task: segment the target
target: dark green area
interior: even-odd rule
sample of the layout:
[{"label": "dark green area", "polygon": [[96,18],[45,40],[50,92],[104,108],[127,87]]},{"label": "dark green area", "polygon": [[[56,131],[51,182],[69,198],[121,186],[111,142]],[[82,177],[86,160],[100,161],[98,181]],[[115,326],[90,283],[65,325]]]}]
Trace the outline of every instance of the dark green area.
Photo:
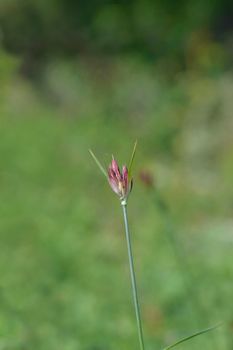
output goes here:
[{"label": "dark green area", "polygon": [[199,40],[215,40],[222,43],[227,51],[232,32],[233,7],[230,1],[224,0],[203,1],[199,0],[158,1],[150,0],[122,1],[107,0],[77,1],[55,0],[47,1],[41,0],[37,1],[31,0],[2,0],[0,6],[1,40],[4,47],[14,53],[18,53],[24,57],[23,68],[24,74],[33,74],[41,62],[47,61],[49,57],[65,56],[102,54],[111,55],[121,52],[128,53],[139,53],[149,61],[160,58],[169,63],[170,69],[184,68],[188,64],[187,60],[194,45],[200,45]]}]

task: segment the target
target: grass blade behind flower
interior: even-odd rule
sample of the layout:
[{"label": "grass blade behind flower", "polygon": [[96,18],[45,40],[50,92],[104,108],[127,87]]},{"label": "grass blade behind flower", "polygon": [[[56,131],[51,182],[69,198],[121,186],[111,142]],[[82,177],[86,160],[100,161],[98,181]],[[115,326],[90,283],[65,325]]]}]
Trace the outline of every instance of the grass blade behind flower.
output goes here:
[{"label": "grass blade behind flower", "polygon": [[185,337],[181,339],[175,343],[163,349],[164,350],[168,350],[173,348],[180,344],[189,340],[195,337],[211,331],[212,331],[217,328],[221,326],[221,324],[217,324],[219,325],[216,325],[212,327],[210,327],[206,329],[199,331],[189,336]]},{"label": "grass blade behind flower", "polygon": [[134,144],[134,146],[131,157],[130,162],[128,168],[128,174],[130,180],[132,176],[132,167],[136,151],[137,145],[137,139]]},{"label": "grass blade behind flower", "polygon": [[100,162],[92,151],[92,150],[89,149],[89,152],[97,165],[98,166],[100,170],[107,179],[108,176],[106,171]]}]

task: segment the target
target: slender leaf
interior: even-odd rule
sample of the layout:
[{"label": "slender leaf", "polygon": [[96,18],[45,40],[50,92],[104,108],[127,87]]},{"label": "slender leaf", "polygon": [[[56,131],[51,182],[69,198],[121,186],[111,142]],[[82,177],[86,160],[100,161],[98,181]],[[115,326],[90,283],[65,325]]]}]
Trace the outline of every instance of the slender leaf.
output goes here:
[{"label": "slender leaf", "polygon": [[129,180],[132,176],[132,167],[136,151],[137,145],[137,139],[134,144],[134,145],[130,161],[128,169],[128,172]]},{"label": "slender leaf", "polygon": [[92,151],[93,150],[89,150],[89,152],[97,165],[102,173],[103,173],[105,177],[108,177],[107,173],[105,169],[95,155]]},{"label": "slender leaf", "polygon": [[212,331],[220,326],[222,324],[217,324],[219,325],[216,325],[212,327],[210,327],[206,329],[199,331],[189,336],[185,337],[181,339],[175,343],[163,349],[164,350],[168,350],[173,348],[178,345],[191,339],[202,334]]}]

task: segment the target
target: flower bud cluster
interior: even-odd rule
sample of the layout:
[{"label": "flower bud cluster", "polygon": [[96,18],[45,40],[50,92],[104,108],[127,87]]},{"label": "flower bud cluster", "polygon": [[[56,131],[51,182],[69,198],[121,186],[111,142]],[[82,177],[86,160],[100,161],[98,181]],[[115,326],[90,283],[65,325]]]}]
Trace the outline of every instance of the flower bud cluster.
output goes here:
[{"label": "flower bud cluster", "polygon": [[128,196],[131,191],[133,182],[132,183],[132,179],[129,179],[128,168],[124,165],[122,168],[122,173],[120,170],[117,161],[113,158],[108,170],[108,180],[111,187],[114,192],[119,196],[122,201],[127,199]]}]

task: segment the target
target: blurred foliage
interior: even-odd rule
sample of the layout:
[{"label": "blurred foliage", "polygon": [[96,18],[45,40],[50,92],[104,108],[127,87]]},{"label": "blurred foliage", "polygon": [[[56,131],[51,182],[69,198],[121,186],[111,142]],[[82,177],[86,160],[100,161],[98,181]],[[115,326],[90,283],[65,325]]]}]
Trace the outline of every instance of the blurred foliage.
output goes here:
[{"label": "blurred foliage", "polygon": [[151,0],[123,1],[104,0],[98,1],[78,1],[54,0],[48,1],[40,0],[36,1],[30,0],[1,0],[0,7],[0,25],[2,44],[8,50],[25,55],[27,64],[32,64],[33,59],[44,60],[50,55],[70,55],[79,53],[108,53],[140,51],[142,55],[150,59],[161,57],[166,58],[170,57],[170,65],[173,59],[178,65],[181,61],[184,66],[186,64],[185,56],[193,42],[196,38],[209,37],[211,41],[220,40],[225,43],[232,33],[232,2],[225,0],[201,1],[203,0],[155,1]]},{"label": "blurred foliage", "polygon": [[[129,350],[137,347],[135,320],[132,306],[122,219],[119,204],[88,153],[90,147],[106,166],[114,153],[120,163],[128,161],[135,138],[139,141],[134,170],[134,189],[130,198],[129,212],[147,350],[159,349],[185,335],[221,321],[229,321],[226,327],[186,345],[185,349],[228,350],[233,348],[232,329],[232,313],[233,269],[232,265],[233,153],[233,81],[231,56],[232,44],[231,14],[232,4],[227,1],[103,1],[84,2],[57,0],[0,0],[0,194],[0,273],[0,348],[20,350]],[[142,170],[148,172],[155,184],[154,188],[145,188],[138,178]],[[193,301],[193,293],[202,309],[200,313]],[[182,259],[176,256],[177,244],[182,252]]]},{"label": "blurred foliage", "polygon": [[[161,348],[184,335],[218,322],[231,319],[232,286],[233,276],[232,261],[233,157],[232,128],[233,78],[230,72],[221,72],[201,67],[177,74],[172,81],[167,80],[158,67],[147,64],[138,56],[119,57],[90,65],[83,59],[61,60],[51,61],[46,65],[38,85],[24,79],[18,72],[18,61],[2,52],[1,61],[5,88],[0,91],[1,122],[0,127],[0,182],[1,202],[0,207],[1,331],[1,346],[6,349],[69,350],[118,349],[127,350],[137,347],[137,338],[128,277],[128,266],[121,214],[118,201],[110,189],[88,153],[90,146],[104,163],[108,164],[112,153],[122,162],[129,160],[134,140],[138,137],[139,143],[134,172],[135,184],[130,200],[129,211],[146,339],[147,349]],[[199,316],[185,287],[182,274],[166,232],[169,221],[189,263],[190,281],[204,309],[205,318]],[[186,345],[187,349],[229,350],[232,346],[231,332],[224,329]],[[153,193],[146,191],[137,179],[141,169],[148,169],[155,180],[156,187],[169,207],[169,214],[161,212],[154,202]]]}]

